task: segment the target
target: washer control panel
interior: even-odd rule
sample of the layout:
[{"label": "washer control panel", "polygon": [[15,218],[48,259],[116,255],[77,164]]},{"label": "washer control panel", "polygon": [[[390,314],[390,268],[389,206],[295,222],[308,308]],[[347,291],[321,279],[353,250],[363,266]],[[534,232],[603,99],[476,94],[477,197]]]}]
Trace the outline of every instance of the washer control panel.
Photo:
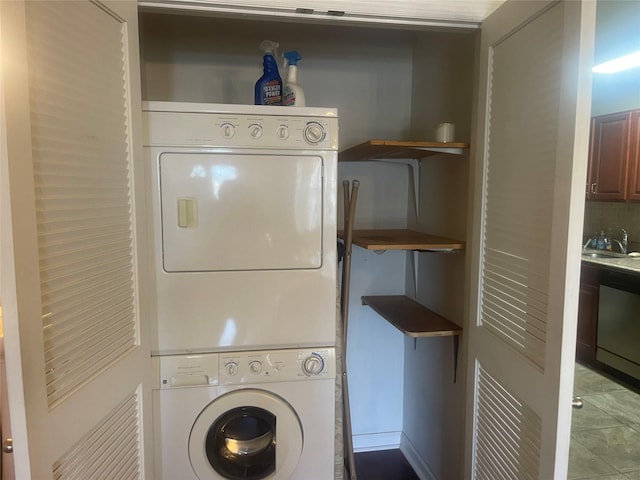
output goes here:
[{"label": "washer control panel", "polygon": [[335,377],[335,348],[319,348],[319,349],[285,350],[221,353],[219,355],[219,379],[220,385],[246,384],[279,381],[309,380]]},{"label": "washer control panel", "polygon": [[318,348],[315,349],[267,350],[239,352],[190,354],[151,357],[156,379],[154,388],[158,389],[263,383],[285,381],[302,381],[331,378],[335,378],[336,370],[335,348]]},{"label": "washer control panel", "polygon": [[219,360],[217,352],[210,354],[177,355],[158,357],[152,357],[152,364],[156,372],[156,376],[157,380],[155,388],[163,389],[185,387],[194,387],[213,386],[218,385],[219,365]]}]

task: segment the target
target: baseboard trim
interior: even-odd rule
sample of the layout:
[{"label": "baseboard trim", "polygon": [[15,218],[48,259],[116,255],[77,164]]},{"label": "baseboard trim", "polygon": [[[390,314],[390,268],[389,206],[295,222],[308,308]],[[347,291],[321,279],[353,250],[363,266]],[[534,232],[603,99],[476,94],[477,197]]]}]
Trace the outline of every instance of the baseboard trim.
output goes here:
[{"label": "baseboard trim", "polygon": [[353,435],[353,447],[355,453],[362,452],[381,450],[396,449],[400,447],[401,437],[402,432],[399,431],[395,432],[387,432],[368,434]]},{"label": "baseboard trim", "polygon": [[413,445],[404,433],[401,433],[400,445],[400,449],[420,480],[438,480],[433,473],[422,459]]}]

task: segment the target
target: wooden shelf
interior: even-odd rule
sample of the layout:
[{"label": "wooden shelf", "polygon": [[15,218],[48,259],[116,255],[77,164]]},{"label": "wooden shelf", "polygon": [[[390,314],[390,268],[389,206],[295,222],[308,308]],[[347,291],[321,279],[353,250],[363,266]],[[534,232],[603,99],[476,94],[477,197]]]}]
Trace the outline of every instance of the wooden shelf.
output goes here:
[{"label": "wooden shelf", "polygon": [[[353,244],[369,250],[412,250],[435,251],[449,251],[462,250],[466,247],[464,242],[442,237],[406,229],[374,229],[370,230],[353,230]],[[338,234],[339,238],[344,238],[344,234],[341,230]]]},{"label": "wooden shelf", "polygon": [[462,333],[462,328],[404,295],[394,295],[392,296],[362,296],[362,304],[367,305],[406,335],[412,337],[432,337],[457,336]]},{"label": "wooden shelf", "polygon": [[338,161],[363,161],[379,159],[392,159],[397,158],[408,159],[418,159],[433,155],[445,153],[459,155],[468,150],[470,145],[468,143],[456,142],[447,143],[437,142],[418,142],[383,140],[371,140],[352,147],[350,147],[338,153]]}]

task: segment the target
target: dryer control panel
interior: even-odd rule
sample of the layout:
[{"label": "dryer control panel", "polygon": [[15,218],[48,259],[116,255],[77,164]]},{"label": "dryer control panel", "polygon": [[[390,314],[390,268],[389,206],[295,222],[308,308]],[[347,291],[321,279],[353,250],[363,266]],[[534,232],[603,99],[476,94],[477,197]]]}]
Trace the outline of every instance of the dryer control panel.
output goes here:
[{"label": "dryer control panel", "polygon": [[289,350],[282,350],[224,353],[219,353],[219,381],[221,385],[247,384],[269,382],[323,379],[335,377],[335,348],[319,348],[317,349]]},{"label": "dryer control panel", "polygon": [[189,107],[187,111],[182,111],[173,104],[170,109],[163,110],[162,103],[152,103],[154,110],[143,110],[145,130],[144,146],[166,146],[256,148],[310,150],[324,150],[329,151],[338,149],[338,120],[333,109],[272,107],[254,107],[250,109],[203,109],[199,112],[195,112],[193,107]]}]

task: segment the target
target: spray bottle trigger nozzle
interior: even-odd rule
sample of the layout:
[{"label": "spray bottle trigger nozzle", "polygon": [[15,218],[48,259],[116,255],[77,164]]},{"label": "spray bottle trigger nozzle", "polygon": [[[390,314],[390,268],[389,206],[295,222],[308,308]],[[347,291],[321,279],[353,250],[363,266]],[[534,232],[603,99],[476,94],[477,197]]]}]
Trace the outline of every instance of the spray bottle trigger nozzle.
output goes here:
[{"label": "spray bottle trigger nozzle", "polygon": [[259,47],[262,51],[263,49],[264,54],[270,54],[274,55],[277,50],[278,46],[279,48],[279,43],[268,40],[263,40],[265,41],[262,41]]},{"label": "spray bottle trigger nozzle", "polygon": [[283,56],[285,59],[285,65],[290,65],[295,66],[297,65],[297,61],[301,60],[302,58],[299,52],[294,50],[295,51],[288,51],[283,54]]}]

